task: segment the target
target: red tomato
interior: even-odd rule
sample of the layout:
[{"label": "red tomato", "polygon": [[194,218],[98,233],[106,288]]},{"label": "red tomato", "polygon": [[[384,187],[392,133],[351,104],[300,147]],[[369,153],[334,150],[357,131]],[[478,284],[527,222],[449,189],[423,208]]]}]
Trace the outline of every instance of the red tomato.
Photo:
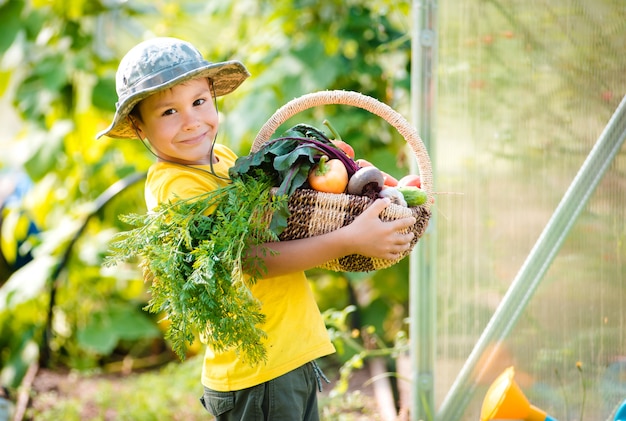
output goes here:
[{"label": "red tomato", "polygon": [[355,152],[353,148],[346,142],[342,140],[334,139],[330,141],[336,146],[336,147],[340,149],[349,157],[353,159],[355,158]]},{"label": "red tomato", "polygon": [[311,169],[308,176],[308,182],[312,189],[322,192],[335,193],[343,193],[347,187],[348,181],[348,173],[343,163],[338,159],[332,159],[328,160],[328,157],[323,156],[318,164]]},{"label": "red tomato", "polygon": [[384,186],[394,187],[398,186],[398,180],[394,177],[387,173],[380,171],[383,173],[384,181]]},{"label": "red tomato", "polygon": [[421,188],[421,178],[417,175],[409,175],[402,177],[398,182],[398,186],[415,186],[419,188]]}]

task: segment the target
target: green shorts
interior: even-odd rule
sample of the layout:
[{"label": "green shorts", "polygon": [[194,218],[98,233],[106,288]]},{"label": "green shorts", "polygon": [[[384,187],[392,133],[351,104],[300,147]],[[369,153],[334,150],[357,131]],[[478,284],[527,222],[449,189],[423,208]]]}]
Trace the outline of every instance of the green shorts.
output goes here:
[{"label": "green shorts", "polygon": [[215,391],[205,387],[203,396],[199,399],[209,413],[213,415],[217,421],[299,421],[319,421],[319,415],[317,401],[317,391],[321,384],[320,379],[326,379],[315,362],[311,362],[270,381],[243,390],[227,392]]}]

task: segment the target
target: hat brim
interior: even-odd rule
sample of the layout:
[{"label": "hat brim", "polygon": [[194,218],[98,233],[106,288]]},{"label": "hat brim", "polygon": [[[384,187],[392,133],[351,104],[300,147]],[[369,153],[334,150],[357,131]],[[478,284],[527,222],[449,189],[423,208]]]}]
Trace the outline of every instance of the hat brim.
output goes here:
[{"label": "hat brim", "polygon": [[117,106],[113,121],[109,127],[97,134],[96,138],[98,139],[103,136],[124,139],[136,139],[137,135],[128,118],[129,114],[138,102],[157,92],[189,80],[203,77],[212,79],[216,97],[225,95],[237,89],[250,74],[244,65],[238,61],[225,61],[227,62],[211,63],[162,82],[129,96]]}]

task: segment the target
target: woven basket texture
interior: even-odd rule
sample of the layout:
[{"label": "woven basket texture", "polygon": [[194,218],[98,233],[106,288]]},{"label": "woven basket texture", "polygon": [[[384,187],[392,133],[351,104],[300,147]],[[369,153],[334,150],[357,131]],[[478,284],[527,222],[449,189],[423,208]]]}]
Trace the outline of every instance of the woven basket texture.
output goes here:
[{"label": "woven basket texture", "polygon": [[[277,110],[261,129],[252,147],[252,151],[256,151],[266,142],[279,126],[289,118],[306,109],[322,105],[344,104],[361,108],[381,117],[398,130],[412,150],[416,158],[423,188],[429,197],[424,205],[410,208],[393,204],[384,209],[380,216],[383,222],[402,218],[413,215],[417,221],[408,231],[412,231],[415,235],[410,248],[395,259],[378,259],[357,255],[350,255],[324,263],[320,268],[341,272],[364,272],[382,269],[392,266],[407,256],[424,233],[431,215],[430,207],[432,199],[432,172],[430,160],[423,143],[412,126],[399,114],[388,106],[375,99],[353,91],[321,91],[293,99]],[[298,189],[290,196],[288,205],[290,213],[287,223],[287,227],[280,235],[280,240],[289,240],[310,237],[330,232],[350,223],[373,201],[366,197],[347,194],[338,194],[319,192],[309,189]]]},{"label": "woven basket texture", "polygon": [[[310,237],[330,232],[349,224],[372,202],[370,198],[346,194],[337,194],[318,192],[308,189],[299,189],[294,192],[289,200],[289,208],[290,214],[287,227],[280,235],[280,240],[289,240]],[[389,267],[409,255],[410,249],[394,260],[371,258],[355,254],[327,262],[319,267],[326,269],[344,272],[355,272],[372,271]],[[411,250],[424,233],[431,211],[421,206],[412,208],[391,204],[381,214],[381,220],[388,221],[410,216],[414,216],[417,221],[407,232],[412,231],[415,235],[411,245]]]}]

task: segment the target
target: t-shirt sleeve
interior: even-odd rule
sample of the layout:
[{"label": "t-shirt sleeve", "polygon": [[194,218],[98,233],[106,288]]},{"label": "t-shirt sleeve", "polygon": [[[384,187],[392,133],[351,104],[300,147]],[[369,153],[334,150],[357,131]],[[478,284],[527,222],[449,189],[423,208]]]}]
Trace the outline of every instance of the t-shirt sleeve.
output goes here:
[{"label": "t-shirt sleeve", "polygon": [[199,196],[200,195],[215,190],[219,187],[215,181],[205,177],[200,184],[198,178],[195,174],[190,174],[186,172],[182,172],[176,176],[163,181],[160,187],[159,198],[159,203],[175,201],[179,199],[187,199]]},{"label": "t-shirt sleeve", "polygon": [[217,145],[215,151],[220,160],[212,168],[207,165],[203,166],[187,167],[166,162],[155,163],[149,170],[145,186],[145,198],[148,209],[153,209],[160,204],[171,202],[181,199],[189,199],[217,189],[230,183],[228,176],[228,170],[234,163],[236,156],[231,150],[221,145]]}]

